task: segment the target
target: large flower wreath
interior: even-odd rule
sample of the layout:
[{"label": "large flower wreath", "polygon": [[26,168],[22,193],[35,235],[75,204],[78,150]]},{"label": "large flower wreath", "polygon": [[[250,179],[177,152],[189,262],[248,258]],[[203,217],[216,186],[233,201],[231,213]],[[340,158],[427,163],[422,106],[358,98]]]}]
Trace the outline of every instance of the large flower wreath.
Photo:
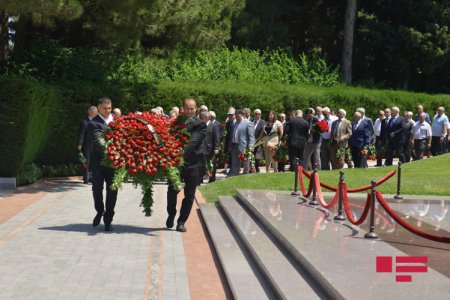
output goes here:
[{"label": "large flower wreath", "polygon": [[183,148],[189,138],[189,134],[185,127],[185,120],[182,116],[174,120],[168,120],[162,116],[145,112],[141,114],[130,114],[116,118],[109,125],[109,130],[98,140],[105,148],[104,164],[115,169],[115,177],[111,187],[116,190],[120,188],[123,182],[130,180],[136,186],[141,185],[143,195],[141,205],[146,216],[150,216],[152,212],[153,198],[152,188],[154,182],[169,179],[173,187],[178,190],[183,187],[180,177],[180,167],[183,162]]}]

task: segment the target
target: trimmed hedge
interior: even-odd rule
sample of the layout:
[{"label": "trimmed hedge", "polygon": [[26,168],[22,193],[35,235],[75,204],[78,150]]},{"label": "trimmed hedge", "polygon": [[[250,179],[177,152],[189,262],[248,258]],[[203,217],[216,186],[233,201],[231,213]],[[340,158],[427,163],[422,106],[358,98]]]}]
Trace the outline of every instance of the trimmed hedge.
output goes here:
[{"label": "trimmed hedge", "polygon": [[0,133],[0,176],[15,177],[24,166],[35,162],[45,146],[50,132],[51,124],[54,121],[56,108],[59,100],[61,97],[57,88],[40,82],[10,77],[10,78],[0,78],[0,106],[1,110]]},{"label": "trimmed hedge", "polygon": [[252,109],[259,108],[266,111],[271,110],[282,112],[291,109],[304,109],[318,105],[327,106],[333,109],[344,108],[348,114],[348,118],[352,118],[350,114],[360,107],[365,107],[367,116],[375,118],[378,110],[395,105],[399,107],[402,113],[407,110],[415,111],[417,104],[422,104],[431,116],[438,106],[450,107],[450,95],[433,95],[391,90],[374,90],[341,85],[330,87],[322,87],[302,85],[287,85],[271,83],[261,84],[254,84],[231,82],[181,82],[161,81],[156,86],[156,91],[153,98],[146,103],[146,108],[151,108],[160,105],[168,109],[175,105],[180,105],[182,99],[193,96],[199,104],[206,104],[210,110],[214,110],[218,116],[219,120],[224,120],[229,107],[233,106],[239,108],[248,107]]},{"label": "trimmed hedge", "polygon": [[87,82],[68,82],[57,85],[50,85],[26,79],[12,78],[0,78],[0,156],[0,176],[16,176],[23,167],[32,163],[51,166],[73,163],[77,163],[76,141],[79,131],[79,122],[85,117],[88,107],[95,104],[97,99],[104,95],[111,97],[114,107],[120,107],[124,113],[137,110],[149,110],[157,106],[163,106],[167,113],[172,106],[180,106],[183,99],[187,97],[193,97],[201,104],[205,104],[217,114],[219,120],[224,121],[229,106],[254,108],[259,108],[264,111],[273,110],[280,112],[292,109],[303,109],[320,105],[335,109],[342,108],[346,109],[349,115],[358,107],[365,107],[368,116],[375,118],[378,110],[388,106],[397,105],[402,111],[413,110],[418,103],[424,104],[426,110],[432,115],[437,106],[450,107],[450,95],[432,95],[389,90],[374,90],[344,86],[322,87],[299,85],[288,85],[272,83],[258,84],[231,82],[221,82],[161,81],[157,83],[116,84],[112,85]]}]

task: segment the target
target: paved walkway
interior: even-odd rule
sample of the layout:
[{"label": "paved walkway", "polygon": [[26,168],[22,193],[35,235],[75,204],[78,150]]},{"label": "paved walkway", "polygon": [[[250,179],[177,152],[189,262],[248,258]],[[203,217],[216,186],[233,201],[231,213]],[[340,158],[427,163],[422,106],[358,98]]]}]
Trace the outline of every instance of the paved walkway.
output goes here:
[{"label": "paved walkway", "polygon": [[102,224],[96,228],[91,227],[92,219],[95,214],[91,193],[91,186],[81,184],[78,179],[43,182],[21,189],[16,193],[0,193],[0,299],[192,299],[226,299],[226,294],[222,279],[217,270],[217,263],[212,256],[209,244],[195,204],[187,224],[188,232],[184,234],[165,228],[165,207],[167,186],[163,184],[155,186],[154,194],[155,200],[153,216],[149,218],[144,216],[139,205],[141,194],[140,189],[134,189],[131,184],[126,184],[119,194],[114,221],[114,232],[105,234]]}]

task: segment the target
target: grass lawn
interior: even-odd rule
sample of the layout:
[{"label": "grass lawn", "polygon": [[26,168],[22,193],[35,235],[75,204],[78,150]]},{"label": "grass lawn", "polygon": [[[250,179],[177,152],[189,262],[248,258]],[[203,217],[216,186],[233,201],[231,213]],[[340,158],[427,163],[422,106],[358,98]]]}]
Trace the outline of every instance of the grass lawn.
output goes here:
[{"label": "grass lawn", "polygon": [[[450,153],[420,161],[413,162],[402,165],[402,178],[401,193],[407,195],[439,195],[450,196]],[[200,191],[208,202],[216,202],[219,195],[226,195],[235,196],[235,189],[252,189],[292,191],[294,182],[294,173],[290,172],[283,173],[255,174],[242,175],[214,182],[200,187]],[[354,188],[370,184],[371,180],[377,180],[382,177],[390,171],[397,168],[397,166],[365,169],[345,169],[345,180],[349,188]],[[319,171],[320,181],[333,186],[337,186],[339,175],[339,170],[332,171]],[[391,194],[396,194],[396,188],[397,178],[395,174],[393,177],[378,188],[381,192]],[[309,183],[308,179],[304,177],[306,187]]]}]

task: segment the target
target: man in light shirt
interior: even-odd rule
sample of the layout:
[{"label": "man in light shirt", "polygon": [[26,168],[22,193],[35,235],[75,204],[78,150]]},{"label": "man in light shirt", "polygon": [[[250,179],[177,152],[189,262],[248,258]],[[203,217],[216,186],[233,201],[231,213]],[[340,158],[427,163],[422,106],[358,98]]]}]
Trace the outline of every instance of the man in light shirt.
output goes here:
[{"label": "man in light shirt", "polygon": [[378,117],[375,122],[374,126],[375,142],[376,152],[381,154],[377,155],[377,161],[376,166],[381,168],[382,164],[382,158],[381,153],[380,153],[384,145],[384,140],[382,136],[381,137],[382,125],[383,121],[385,118],[385,113],[382,109],[378,113]]},{"label": "man in light shirt", "polygon": [[328,107],[324,107],[322,111],[324,117],[323,121],[324,120],[328,123],[329,127],[328,131],[323,133],[322,134],[322,140],[320,152],[321,162],[321,169],[324,170],[330,170],[331,164],[332,164],[332,160],[330,158],[330,143],[331,131],[332,123],[338,119],[338,117],[330,115],[330,110]]},{"label": "man in light shirt", "polygon": [[419,120],[414,126],[411,131],[411,135],[410,144],[414,146],[415,154],[415,160],[419,160],[423,159],[423,155],[427,147],[430,148],[431,144],[432,133],[430,124],[425,121],[427,115],[423,112],[419,114]]},{"label": "man in light shirt", "polygon": [[448,117],[444,114],[445,110],[442,106],[438,108],[437,113],[434,117],[431,128],[432,128],[432,133],[431,154],[434,156],[439,155],[443,153],[446,146],[446,142],[447,130],[449,122]]}]

